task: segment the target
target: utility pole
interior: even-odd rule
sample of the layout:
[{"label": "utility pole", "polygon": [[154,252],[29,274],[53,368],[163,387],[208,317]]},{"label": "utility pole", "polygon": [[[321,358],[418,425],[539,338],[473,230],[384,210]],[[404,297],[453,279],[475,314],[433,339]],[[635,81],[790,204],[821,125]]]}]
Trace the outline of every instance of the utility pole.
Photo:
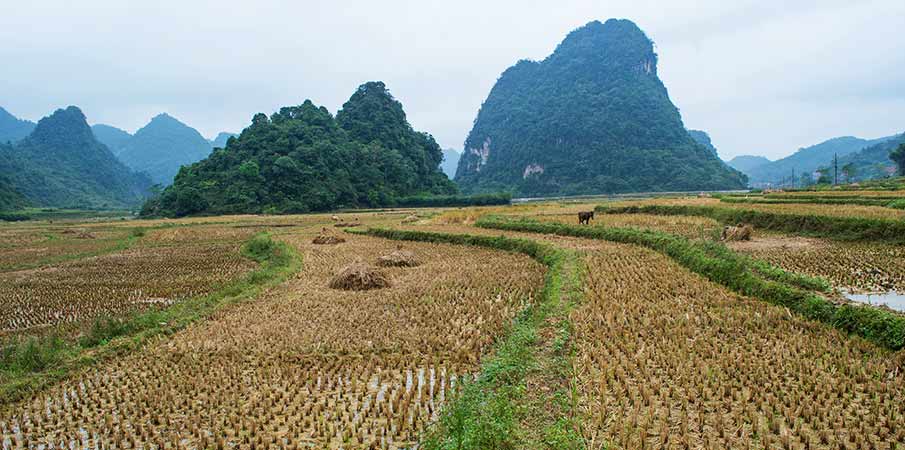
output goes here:
[{"label": "utility pole", "polygon": [[838,154],[834,152],[834,183],[832,184],[837,185],[838,183]]},{"label": "utility pole", "polygon": [[792,171],[791,179],[792,181],[792,187],[793,189],[797,187],[796,185],[795,170],[793,166]]}]

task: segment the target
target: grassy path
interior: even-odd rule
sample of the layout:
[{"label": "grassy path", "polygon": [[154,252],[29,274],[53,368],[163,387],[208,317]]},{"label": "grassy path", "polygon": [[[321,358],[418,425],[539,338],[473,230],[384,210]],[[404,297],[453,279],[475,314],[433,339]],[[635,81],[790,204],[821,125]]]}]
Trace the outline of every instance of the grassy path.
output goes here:
[{"label": "grassy path", "polygon": [[369,229],[364,234],[392,239],[470,245],[524,253],[549,267],[541,298],[523,312],[503,338],[498,342],[492,355],[484,359],[481,370],[476,381],[467,385],[462,395],[446,408],[439,421],[423,442],[425,449],[484,449],[488,448],[557,449],[575,449],[584,448],[579,429],[579,419],[576,415],[576,395],[572,370],[572,361],[574,346],[569,315],[581,296],[580,263],[577,253],[548,244],[521,238],[401,230]]}]

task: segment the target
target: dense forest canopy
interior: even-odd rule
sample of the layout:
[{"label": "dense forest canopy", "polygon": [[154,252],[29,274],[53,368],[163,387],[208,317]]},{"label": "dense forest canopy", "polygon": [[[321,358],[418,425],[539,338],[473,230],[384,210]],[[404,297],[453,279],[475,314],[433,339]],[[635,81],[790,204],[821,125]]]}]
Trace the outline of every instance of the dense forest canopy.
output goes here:
[{"label": "dense forest canopy", "polygon": [[0,147],[0,174],[4,174],[15,190],[25,196],[31,203],[41,206],[103,208],[117,208],[138,206],[146,197],[151,183],[147,177],[133,172],[116,159],[107,147],[96,140],[81,110],[73,106],[59,110],[41,120],[30,135],[15,145]]},{"label": "dense forest canopy", "polygon": [[225,149],[217,149],[206,159],[182,168],[171,186],[146,204],[142,214],[151,215],[182,216],[192,214],[252,213],[269,212],[291,213],[328,210],[345,207],[367,207],[393,205],[399,198],[422,195],[449,195],[458,193],[455,185],[437,168],[442,157],[440,147],[430,135],[413,130],[407,121],[401,105],[390,93],[382,82],[369,82],[359,87],[334,118],[326,108],[317,106],[307,99],[302,105],[282,108],[268,118],[264,113],[255,115],[250,126],[237,137],[229,139]]},{"label": "dense forest canopy", "polygon": [[900,143],[896,149],[890,152],[889,156],[892,161],[896,164],[897,168],[897,173],[901,176],[905,176],[905,143]]},{"label": "dense forest canopy", "polygon": [[648,191],[744,188],[745,176],[723,164],[711,150],[699,144],[690,136],[657,73],[657,59],[651,40],[629,20],[609,20],[605,23],[593,22],[570,33],[544,62],[520,61],[502,74],[482,106],[469,135],[456,174],[456,180],[466,193],[511,190],[519,195],[537,196]]}]

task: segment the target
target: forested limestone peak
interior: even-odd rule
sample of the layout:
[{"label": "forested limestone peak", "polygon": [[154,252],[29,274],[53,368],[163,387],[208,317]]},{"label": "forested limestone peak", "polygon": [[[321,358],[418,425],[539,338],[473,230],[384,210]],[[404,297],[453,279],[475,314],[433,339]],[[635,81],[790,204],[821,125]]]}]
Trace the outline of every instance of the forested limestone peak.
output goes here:
[{"label": "forested limestone peak", "polygon": [[503,72],[481,107],[466,141],[455,179],[466,194],[507,190],[523,196],[539,196],[669,190],[729,189],[745,187],[745,176],[722,163],[711,150],[698,143],[690,136],[657,73],[657,57],[651,40],[632,21],[611,19],[603,23],[594,21],[569,33],[552,54],[540,62],[522,60]]}]

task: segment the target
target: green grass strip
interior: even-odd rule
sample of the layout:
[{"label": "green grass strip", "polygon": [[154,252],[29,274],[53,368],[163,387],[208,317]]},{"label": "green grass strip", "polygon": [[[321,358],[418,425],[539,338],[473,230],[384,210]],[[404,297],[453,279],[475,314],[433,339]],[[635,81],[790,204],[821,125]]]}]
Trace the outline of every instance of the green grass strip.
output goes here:
[{"label": "green grass strip", "polygon": [[876,241],[899,244],[905,243],[905,220],[855,217],[841,217],[804,214],[781,213],[723,207],[690,205],[654,205],[611,207],[600,205],[594,210],[606,214],[643,214],[708,217],[726,224],[745,223],[761,229],[851,241]]},{"label": "green grass strip", "polygon": [[843,205],[851,205],[870,206],[887,207],[896,199],[870,198],[860,197],[854,198],[818,197],[817,196],[811,197],[798,196],[783,198],[772,197],[766,196],[758,198],[746,198],[727,196],[722,196],[719,201],[726,203],[743,204],[820,204]]},{"label": "green grass strip", "polygon": [[269,234],[259,233],[248,240],[242,247],[243,255],[260,263],[258,268],[214,293],[189,299],[162,310],[141,312],[121,318],[98,318],[89,332],[76,342],[69,342],[56,336],[21,338],[5,343],[0,352],[0,404],[12,402],[31,394],[79,369],[114,356],[123,354],[138,348],[153,337],[173,334],[194,322],[208,317],[217,310],[227,305],[254,298],[265,288],[279,284],[301,268],[301,257],[292,247],[282,242],[272,240]]},{"label": "green grass strip", "polygon": [[[367,230],[349,230],[350,233],[400,240],[467,245],[521,253],[531,257],[548,267],[545,283],[538,301],[523,310],[497,344],[492,355],[484,359],[476,380],[467,382],[460,395],[445,406],[440,419],[422,440],[421,449],[437,450],[540,448],[573,449],[584,448],[574,412],[576,397],[569,373],[571,369],[571,324],[568,320],[568,312],[576,292],[562,289],[564,281],[578,290],[576,256],[570,252],[528,239],[371,228]],[[557,408],[554,421],[547,420],[544,409],[531,401],[532,393],[527,392],[527,379],[541,367],[553,367],[563,371],[568,380],[565,387],[552,393],[552,398],[545,399],[547,408]],[[538,331],[550,317],[555,320],[557,331],[553,361],[541,361]],[[522,429],[524,423],[542,423],[541,431]]]},{"label": "green grass strip", "polygon": [[905,346],[905,316],[869,306],[848,304],[838,305],[812,292],[798,288],[787,283],[766,278],[761,272],[762,266],[752,266],[749,259],[732,257],[732,252],[715,252],[711,244],[691,240],[664,232],[626,228],[592,227],[495,216],[484,216],[476,222],[476,226],[487,228],[589,238],[644,246],[665,254],[690,270],[743,295],[761,299],[787,308],[809,319],[822,322],[848,333],[860,336],[892,350],[897,350]]}]

